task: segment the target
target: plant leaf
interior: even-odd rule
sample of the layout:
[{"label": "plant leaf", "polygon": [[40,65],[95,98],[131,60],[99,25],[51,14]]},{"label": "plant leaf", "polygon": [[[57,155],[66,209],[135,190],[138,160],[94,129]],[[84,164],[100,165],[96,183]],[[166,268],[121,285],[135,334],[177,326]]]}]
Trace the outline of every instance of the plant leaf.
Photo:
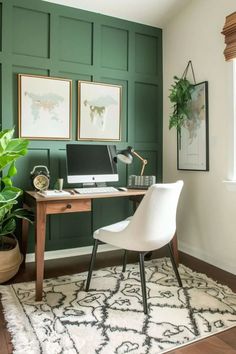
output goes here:
[{"label": "plant leaf", "polygon": [[10,178],[14,176],[15,174],[16,176],[17,170],[15,165],[15,161],[13,161],[10,166],[8,170],[8,177]]},{"label": "plant leaf", "polygon": [[14,133],[14,129],[9,129],[11,130],[4,130],[1,132],[0,133],[0,154],[4,151],[5,151],[6,148],[9,142],[12,138]]},{"label": "plant leaf", "polygon": [[27,153],[28,140],[20,138],[13,139],[14,129],[10,129],[12,130],[5,130],[0,133],[0,170],[3,170],[6,166]]},{"label": "plant leaf", "polygon": [[10,186],[12,187],[5,187],[0,194],[0,206],[2,202],[3,203],[5,204],[10,202],[10,203],[16,199],[22,194],[22,190],[16,187]]},{"label": "plant leaf", "polygon": [[19,209],[15,209],[10,215],[16,217],[20,219],[24,219],[29,221],[29,222],[33,223],[34,219],[34,213],[29,210],[21,208],[17,208]]},{"label": "plant leaf", "polygon": [[0,234],[1,236],[9,234],[14,232],[16,227],[16,223],[15,219],[11,219],[9,220],[5,223],[4,224],[0,230]]},{"label": "plant leaf", "polygon": [[174,103],[174,106],[172,107],[173,111],[169,118],[169,128],[170,130],[173,126],[174,127],[176,128],[179,133],[181,129],[181,128],[184,124],[184,122],[188,119],[189,113],[189,103],[191,100],[191,95],[194,85],[193,85],[185,78],[179,78],[176,76],[174,76],[174,83],[171,87],[169,97],[171,103]]},{"label": "plant leaf", "polygon": [[6,187],[12,186],[12,183],[11,178],[10,178],[7,176],[6,176],[2,178],[2,181]]}]

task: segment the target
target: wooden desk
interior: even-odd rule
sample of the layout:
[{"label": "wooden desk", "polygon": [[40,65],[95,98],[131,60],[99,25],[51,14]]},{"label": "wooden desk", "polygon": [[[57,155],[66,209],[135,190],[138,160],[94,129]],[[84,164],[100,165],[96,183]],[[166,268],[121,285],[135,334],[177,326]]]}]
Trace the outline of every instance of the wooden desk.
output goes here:
[{"label": "wooden desk", "polygon": [[[92,212],[92,200],[94,199],[122,197],[129,197],[135,202],[145,194],[146,190],[129,190],[126,192],[120,191],[112,193],[82,195],[76,194],[64,197],[46,197],[40,196],[37,192],[29,191],[25,192],[24,199],[24,208],[29,208],[34,210],[35,216],[35,249],[36,271],[36,301],[41,301],[42,297],[44,270],[44,256],[46,232],[46,219],[47,215],[80,212]],[[22,227],[22,251],[25,257],[27,249],[28,230],[29,224],[27,221],[23,220]]]},{"label": "wooden desk", "polygon": [[[41,301],[42,297],[44,272],[44,256],[46,232],[46,219],[47,215],[80,212],[92,212],[92,200],[95,199],[107,198],[126,197],[133,201],[135,210],[137,204],[146,192],[145,190],[135,190],[131,189],[126,192],[120,191],[112,193],[80,195],[76,194],[64,197],[45,197],[41,196],[36,192],[30,191],[26,191],[24,195],[24,208],[33,209],[35,214],[35,249],[36,271],[36,301]],[[25,257],[27,250],[27,244],[29,224],[26,220],[23,220],[22,225],[22,252]],[[177,263],[178,263],[177,239],[175,234],[172,244],[174,253]]]}]

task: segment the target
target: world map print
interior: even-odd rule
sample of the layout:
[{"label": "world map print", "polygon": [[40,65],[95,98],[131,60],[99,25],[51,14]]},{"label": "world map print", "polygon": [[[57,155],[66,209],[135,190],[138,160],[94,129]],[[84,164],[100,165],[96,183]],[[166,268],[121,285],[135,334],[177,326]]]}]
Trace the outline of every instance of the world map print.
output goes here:
[{"label": "world map print", "polygon": [[20,128],[22,137],[36,139],[70,139],[71,115],[71,80],[48,77],[26,75],[20,74]]},{"label": "world map print", "polygon": [[191,94],[191,100],[189,104],[188,111],[188,117],[184,125],[181,129],[181,133],[178,138],[178,169],[193,170],[208,170],[209,166],[208,149],[208,86],[207,82],[203,82],[195,85]]},{"label": "world map print", "polygon": [[80,104],[79,109],[79,139],[84,139],[89,140],[93,139],[100,140],[98,139],[107,140],[120,140],[120,127],[121,105],[121,86],[94,82],[79,82],[79,100]]},{"label": "world map print", "polygon": [[90,120],[92,124],[97,126],[98,129],[104,130],[106,125],[106,120],[107,112],[110,106],[113,105],[117,105],[118,103],[114,98],[108,95],[104,96],[101,96],[93,100],[84,100],[84,107],[88,107]]},{"label": "world map print", "polygon": [[194,91],[192,93],[192,98],[190,102],[189,110],[191,113],[191,117],[185,122],[185,126],[187,129],[189,134],[188,137],[189,138],[188,142],[190,145],[197,136],[198,131],[202,123],[205,119],[205,116],[204,111],[205,107],[204,90],[205,90],[204,86],[196,86]]},{"label": "world map print", "polygon": [[31,109],[33,117],[35,121],[39,119],[40,117],[40,109],[47,110],[52,120],[59,121],[59,116],[57,115],[56,108],[59,106],[60,102],[64,102],[64,98],[58,95],[57,95],[50,93],[43,95],[38,95],[31,92],[25,92],[25,96],[28,96],[31,100]]}]

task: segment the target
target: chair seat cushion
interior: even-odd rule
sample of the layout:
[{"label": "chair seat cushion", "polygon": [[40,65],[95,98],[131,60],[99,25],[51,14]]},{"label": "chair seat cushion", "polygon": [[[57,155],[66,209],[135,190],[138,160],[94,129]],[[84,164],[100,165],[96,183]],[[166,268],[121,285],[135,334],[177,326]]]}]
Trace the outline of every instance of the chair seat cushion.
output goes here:
[{"label": "chair seat cushion", "polygon": [[131,220],[124,220],[105,227],[103,227],[95,231],[93,237],[102,241],[101,236],[102,238],[103,232],[103,231],[114,232],[119,232],[124,230],[128,225],[130,221]]}]

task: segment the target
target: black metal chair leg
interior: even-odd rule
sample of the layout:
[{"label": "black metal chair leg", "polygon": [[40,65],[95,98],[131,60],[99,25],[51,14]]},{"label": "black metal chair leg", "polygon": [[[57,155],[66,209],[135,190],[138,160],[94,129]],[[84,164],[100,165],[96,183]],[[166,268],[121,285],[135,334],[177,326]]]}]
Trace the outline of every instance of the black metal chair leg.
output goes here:
[{"label": "black metal chair leg", "polygon": [[94,243],[93,249],[90,261],[89,269],[88,273],[87,278],[85,289],[85,291],[88,291],[89,289],[93,269],[96,257],[97,250],[98,246],[98,240],[96,239],[95,238]]},{"label": "black metal chair leg", "polygon": [[142,289],[143,307],[144,313],[147,314],[148,312],[147,303],[146,286],[145,274],[144,261],[144,253],[139,253],[139,263],[140,271],[141,285]]},{"label": "black metal chair leg", "polygon": [[178,281],[179,286],[182,287],[182,281],[180,277],[178,269],[176,265],[173,253],[172,248],[170,244],[168,244],[169,254],[170,252],[170,257],[173,269],[174,269],[175,274]]},{"label": "black metal chair leg", "polygon": [[123,261],[122,273],[123,272],[127,271],[126,270],[127,259],[128,251],[126,250],[124,250]]}]

